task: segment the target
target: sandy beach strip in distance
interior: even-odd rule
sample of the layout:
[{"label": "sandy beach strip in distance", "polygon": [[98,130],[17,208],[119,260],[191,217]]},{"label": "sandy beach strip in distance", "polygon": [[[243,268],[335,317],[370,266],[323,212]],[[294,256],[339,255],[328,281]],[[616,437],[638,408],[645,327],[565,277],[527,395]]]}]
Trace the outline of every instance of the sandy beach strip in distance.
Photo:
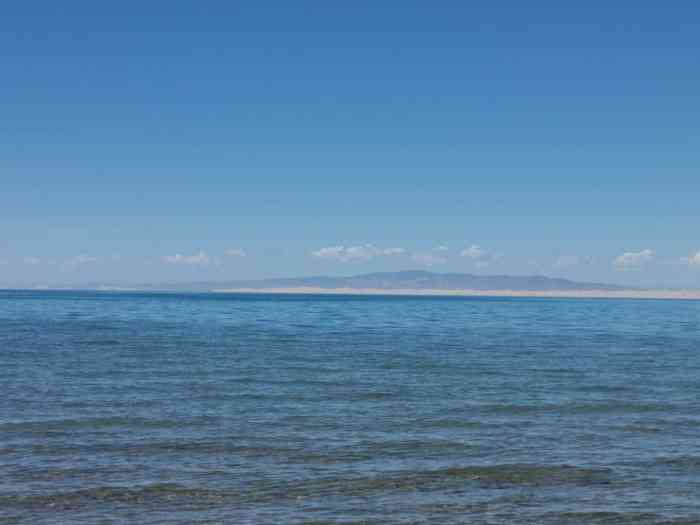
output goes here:
[{"label": "sandy beach strip in distance", "polygon": [[295,287],[293,288],[271,288],[259,289],[253,288],[215,289],[211,292],[220,293],[281,294],[358,295],[432,296],[479,297],[531,297],[554,298],[612,298],[700,300],[700,290],[621,290],[617,291],[599,290],[579,290],[569,291],[565,290],[537,291],[515,290],[468,290],[411,289],[339,288]]}]

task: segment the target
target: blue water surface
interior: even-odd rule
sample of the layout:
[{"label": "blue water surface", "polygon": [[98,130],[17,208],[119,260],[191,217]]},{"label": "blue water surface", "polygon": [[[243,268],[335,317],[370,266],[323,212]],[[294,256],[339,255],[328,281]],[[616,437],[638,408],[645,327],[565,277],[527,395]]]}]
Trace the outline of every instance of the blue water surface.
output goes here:
[{"label": "blue water surface", "polygon": [[321,296],[0,291],[0,524],[109,523],[353,523],[492,523],[700,523],[700,301]]}]

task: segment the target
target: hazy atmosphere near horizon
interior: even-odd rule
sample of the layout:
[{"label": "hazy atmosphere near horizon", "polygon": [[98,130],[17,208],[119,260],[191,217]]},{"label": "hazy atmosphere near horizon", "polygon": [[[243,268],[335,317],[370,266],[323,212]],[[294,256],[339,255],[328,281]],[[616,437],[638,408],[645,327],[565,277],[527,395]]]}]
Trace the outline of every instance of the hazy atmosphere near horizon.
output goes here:
[{"label": "hazy atmosphere near horizon", "polygon": [[697,7],[687,2],[661,8],[650,3],[592,4],[577,8],[554,4],[459,7],[456,2],[428,8],[424,3],[358,3],[342,8],[307,1],[266,8],[243,2],[123,2],[106,4],[80,1],[67,3],[29,2],[5,6],[0,23],[2,52],[0,171],[0,286],[111,281],[125,282],[182,281],[352,274],[413,269],[484,274],[540,275],[649,287],[700,287],[700,239],[698,235],[700,78]]},{"label": "hazy atmosphere near horizon", "polygon": [[7,1],[0,14],[0,525],[700,525],[700,4],[688,2],[405,2],[69,1]]}]

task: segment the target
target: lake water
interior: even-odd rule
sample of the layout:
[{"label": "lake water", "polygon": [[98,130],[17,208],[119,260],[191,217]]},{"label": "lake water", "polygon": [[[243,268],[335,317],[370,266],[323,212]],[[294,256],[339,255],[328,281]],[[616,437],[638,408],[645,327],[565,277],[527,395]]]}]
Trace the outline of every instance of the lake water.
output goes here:
[{"label": "lake water", "polygon": [[700,302],[691,301],[148,294],[1,291],[0,296],[0,524],[187,523],[353,524],[454,523],[485,524],[700,523]]}]

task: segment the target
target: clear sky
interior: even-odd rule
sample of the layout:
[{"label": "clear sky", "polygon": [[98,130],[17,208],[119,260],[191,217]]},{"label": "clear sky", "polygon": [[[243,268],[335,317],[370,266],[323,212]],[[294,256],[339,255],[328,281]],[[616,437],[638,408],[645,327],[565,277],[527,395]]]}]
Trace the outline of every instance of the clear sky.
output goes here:
[{"label": "clear sky", "polygon": [[700,287],[700,9],[697,2],[585,2],[585,8],[562,7],[565,2],[484,2],[480,9],[472,2],[352,2],[353,8],[334,8],[339,2],[286,2],[263,9],[263,3],[167,1],[29,1],[4,6],[0,26],[0,283],[230,279],[321,274],[342,274],[418,268],[477,273],[539,274],[631,284]]}]

